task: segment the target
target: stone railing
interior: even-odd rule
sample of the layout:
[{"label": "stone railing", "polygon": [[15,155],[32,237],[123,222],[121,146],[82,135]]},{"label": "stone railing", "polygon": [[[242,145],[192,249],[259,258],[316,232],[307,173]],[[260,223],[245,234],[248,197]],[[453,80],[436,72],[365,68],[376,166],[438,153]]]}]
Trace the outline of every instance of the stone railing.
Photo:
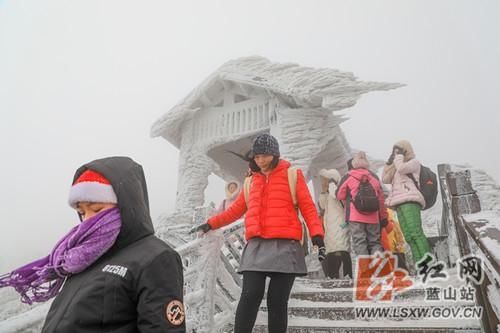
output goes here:
[{"label": "stone railing", "polygon": [[496,211],[491,215],[481,213],[481,203],[477,193],[473,188],[471,180],[471,174],[469,170],[453,171],[450,165],[439,165],[438,169],[443,200],[443,222],[440,228],[440,232],[448,237],[449,261],[452,265],[459,259],[473,254],[481,259],[483,263],[484,276],[480,285],[476,286],[476,298],[478,305],[483,307],[482,327],[485,333],[496,332],[500,327],[499,321],[500,315],[500,255],[498,251],[500,247],[500,218]]}]

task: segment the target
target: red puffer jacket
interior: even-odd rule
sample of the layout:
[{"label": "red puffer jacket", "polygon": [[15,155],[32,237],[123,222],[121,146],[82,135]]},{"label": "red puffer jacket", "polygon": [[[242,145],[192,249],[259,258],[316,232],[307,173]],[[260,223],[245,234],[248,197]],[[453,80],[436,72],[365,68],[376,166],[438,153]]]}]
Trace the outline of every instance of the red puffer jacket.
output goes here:
[{"label": "red puffer jacket", "polygon": [[[256,237],[302,240],[302,225],[294,208],[288,180],[288,170],[290,163],[281,159],[277,166],[268,177],[259,172],[253,174],[249,197],[248,210],[246,204],[243,189],[237,199],[226,211],[211,218],[207,222],[214,230],[238,220],[246,211],[245,222],[245,236],[247,240]],[[297,170],[297,180],[296,193],[299,209],[304,217],[311,236],[324,236],[323,227],[301,170]]]}]

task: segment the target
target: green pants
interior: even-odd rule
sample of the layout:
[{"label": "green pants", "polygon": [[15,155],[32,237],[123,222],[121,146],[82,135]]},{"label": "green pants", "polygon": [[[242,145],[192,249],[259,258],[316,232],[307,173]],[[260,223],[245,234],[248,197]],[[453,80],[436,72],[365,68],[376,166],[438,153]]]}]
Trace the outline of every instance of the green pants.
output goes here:
[{"label": "green pants", "polygon": [[426,253],[431,253],[430,245],[423,231],[421,217],[421,208],[419,204],[415,203],[404,203],[397,207],[397,214],[403,234],[407,243],[410,245],[413,257],[416,263],[422,259]]}]

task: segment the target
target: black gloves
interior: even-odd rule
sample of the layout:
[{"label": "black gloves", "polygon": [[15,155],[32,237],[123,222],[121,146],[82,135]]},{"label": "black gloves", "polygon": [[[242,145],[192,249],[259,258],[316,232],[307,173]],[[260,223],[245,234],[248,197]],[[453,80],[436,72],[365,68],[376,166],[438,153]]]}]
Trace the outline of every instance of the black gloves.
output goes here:
[{"label": "black gloves", "polygon": [[320,262],[326,259],[326,251],[325,247],[320,247],[318,250],[318,259]]},{"label": "black gloves", "polygon": [[190,234],[193,233],[201,231],[201,232],[206,233],[210,230],[211,230],[211,226],[207,223],[205,223],[191,229]]},{"label": "black gloves", "polygon": [[318,248],[325,247],[325,245],[322,237],[320,236],[313,236],[312,239],[312,243],[314,246],[318,246]]},{"label": "black gloves", "polygon": [[386,163],[387,165],[391,165],[393,163],[395,156],[395,152],[393,151],[388,159]]},{"label": "black gloves", "polygon": [[388,225],[388,221],[386,217],[385,219],[380,220],[380,228],[384,228]]},{"label": "black gloves", "polygon": [[318,259],[319,261],[323,261],[326,257],[326,250],[323,238],[320,236],[313,236],[312,239],[312,243],[313,245],[318,247]]},{"label": "black gloves", "polygon": [[407,151],[402,148],[397,146],[394,146],[391,154],[386,163],[387,165],[391,165],[393,163],[395,156],[395,155],[400,154],[405,155]]}]

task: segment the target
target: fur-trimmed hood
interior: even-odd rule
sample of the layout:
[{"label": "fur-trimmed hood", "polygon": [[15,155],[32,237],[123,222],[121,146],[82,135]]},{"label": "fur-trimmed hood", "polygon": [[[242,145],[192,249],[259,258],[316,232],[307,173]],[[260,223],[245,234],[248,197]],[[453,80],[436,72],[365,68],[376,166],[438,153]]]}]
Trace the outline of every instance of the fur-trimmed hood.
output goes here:
[{"label": "fur-trimmed hood", "polygon": [[404,153],[404,160],[405,162],[415,158],[416,157],[415,153],[411,144],[408,140],[400,140],[394,144],[393,148],[398,147],[403,149]]},{"label": "fur-trimmed hood", "polygon": [[339,172],[335,169],[321,169],[319,173],[320,176],[325,178],[333,180],[336,184],[338,184],[341,178],[341,176]]},{"label": "fur-trimmed hood", "polygon": [[[231,200],[233,200],[239,193],[241,189],[241,184],[237,181],[230,181],[226,183],[225,188],[226,199]],[[235,184],[236,186],[236,188],[234,192],[230,194],[229,187],[231,184]]]}]

